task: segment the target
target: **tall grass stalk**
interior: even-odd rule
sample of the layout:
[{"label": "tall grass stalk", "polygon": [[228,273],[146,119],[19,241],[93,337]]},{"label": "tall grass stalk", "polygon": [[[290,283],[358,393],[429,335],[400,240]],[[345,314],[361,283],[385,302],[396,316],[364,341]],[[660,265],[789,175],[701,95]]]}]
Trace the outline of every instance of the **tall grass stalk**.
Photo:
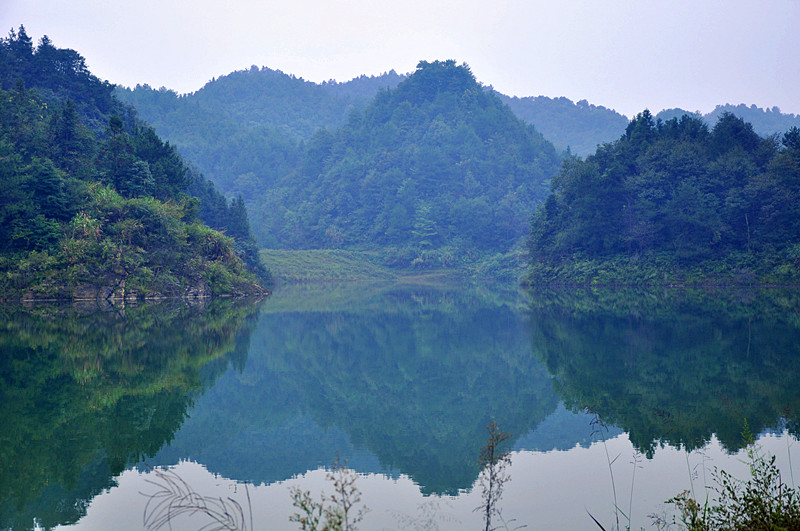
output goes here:
[{"label": "tall grass stalk", "polygon": [[685,450],[684,453],[686,462],[690,485],[691,495],[692,493],[692,498],[696,499],[696,496],[694,486],[693,476],[691,468],[689,461],[689,452]]},{"label": "tall grass stalk", "polygon": [[[598,414],[595,413],[588,408],[586,408],[587,413],[593,414],[593,418],[590,424],[593,428],[592,432],[592,436],[599,435],[605,451],[611,481],[612,489],[615,521],[616,525],[615,529],[621,530],[619,516],[621,513],[627,521],[626,529],[630,529],[630,518],[619,506],[613,470],[613,465],[620,456],[620,453],[612,460],[609,453],[605,435],[608,430],[607,425],[600,419]],[[590,512],[589,515],[601,529],[604,529]]]},{"label": "tall grass stalk", "polygon": [[793,467],[791,457],[791,440],[790,442],[791,437],[787,433],[785,437],[787,445],[787,451],[789,468],[790,476],[792,484],[792,488],[796,488],[793,472]]}]

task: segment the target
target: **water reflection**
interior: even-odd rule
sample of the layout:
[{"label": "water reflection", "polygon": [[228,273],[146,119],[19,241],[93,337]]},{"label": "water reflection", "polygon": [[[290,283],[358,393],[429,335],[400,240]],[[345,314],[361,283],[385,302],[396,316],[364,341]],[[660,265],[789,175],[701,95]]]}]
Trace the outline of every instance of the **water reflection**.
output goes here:
[{"label": "water reflection", "polygon": [[228,362],[246,354],[246,337],[255,305],[218,301],[205,308],[196,308],[168,303],[89,312],[82,308],[54,306],[0,306],[0,404],[0,528],[28,529],[35,520],[44,528],[79,520],[93,496],[114,484],[114,477],[127,467],[155,454],[179,430],[197,393],[227,369]]},{"label": "water reflection", "polygon": [[492,418],[515,437],[530,431],[555,410],[558,401],[544,366],[531,355],[525,316],[513,306],[514,300],[473,291],[421,288],[408,289],[392,287],[362,294],[357,304],[306,307],[300,294],[294,310],[281,293],[264,305],[257,329],[253,334],[246,367],[241,374],[228,373],[199,402],[173,443],[156,460],[163,465],[181,458],[197,459],[215,473],[257,483],[278,481],[330,463],[340,454],[359,470],[407,474],[422,486],[423,492],[454,493],[470,487],[478,474],[477,456],[485,440],[485,427]]},{"label": "water reflection", "polygon": [[533,348],[555,379],[557,391],[569,408],[577,411],[587,409],[597,414],[604,422],[626,430],[635,446],[649,456],[660,443],[697,450],[715,435],[729,452],[744,447],[742,432],[746,425],[753,433],[786,428],[796,436],[800,417],[800,367],[797,362],[800,342],[800,300],[796,291],[703,291],[669,290],[656,293],[587,290],[536,295],[531,316]]},{"label": "water reflection", "polygon": [[[800,316],[796,292],[549,292],[523,296],[494,288],[376,285],[284,288],[258,307],[228,300],[200,309],[167,304],[93,313],[53,307],[1,307],[0,351],[0,528],[28,529],[35,517],[44,528],[78,521],[98,494],[114,485],[123,469],[194,461],[213,474],[257,485],[275,485],[332,463],[338,455],[358,471],[415,485],[422,494],[469,495],[490,419],[514,436],[516,450],[567,450],[580,446],[593,453],[593,419],[608,425],[605,438],[630,440],[633,448],[652,457],[663,443],[691,451],[716,438],[725,451],[741,448],[744,423],[754,432],[772,429],[798,434]],[[556,454],[518,454],[521,461],[536,461],[535,469],[513,472],[508,493],[539,484],[529,474],[560,483]],[[281,487],[282,504],[289,503],[286,488]],[[388,489],[376,479],[370,489]]]}]

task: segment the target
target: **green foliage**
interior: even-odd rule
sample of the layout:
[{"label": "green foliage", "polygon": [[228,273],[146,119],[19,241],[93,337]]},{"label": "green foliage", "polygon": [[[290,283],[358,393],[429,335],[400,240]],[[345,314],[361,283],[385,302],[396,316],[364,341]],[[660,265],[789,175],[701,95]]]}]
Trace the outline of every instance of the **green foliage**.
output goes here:
[{"label": "green foliage", "polygon": [[[681,527],[691,531],[753,531],[796,530],[800,529],[800,493],[783,481],[780,472],[775,464],[775,455],[767,456],[752,439],[746,446],[747,462],[750,469],[750,477],[746,480],[738,479],[726,471],[716,468],[713,474],[716,496],[702,505],[686,491],[667,501],[679,510]],[[670,527],[666,519],[658,517],[655,523],[661,530]]]},{"label": "green foliage", "polygon": [[[547,139],[555,144],[558,148],[583,157],[593,154],[599,145],[612,142],[624,133],[628,120],[625,116],[611,109],[590,104],[585,100],[574,102],[565,97],[551,98],[543,96],[518,98],[499,95],[503,102],[507,104],[517,116],[536,127]],[[685,115],[700,119],[711,128],[723,114],[729,113],[752,124],[755,132],[764,137],[780,134],[792,127],[800,127],[800,116],[781,113],[778,108],[764,109],[754,106],[725,104],[717,106],[712,112],[704,115],[680,109],[664,109],[654,117],[664,123],[674,118],[679,120]]]},{"label": "green foliage", "polygon": [[393,72],[376,77],[363,76],[346,83],[329,82],[317,84],[265,68],[252,68],[215,79],[195,93],[181,96],[164,88],[156,90],[146,85],[130,89],[118,89],[116,94],[123,101],[136,107],[140,115],[150,122],[161,135],[167,138],[229,197],[244,196],[254,221],[253,230],[261,245],[274,246],[275,239],[262,220],[264,190],[297,165],[301,154],[298,142],[309,138],[321,128],[336,129],[344,125],[353,110],[363,109],[380,89],[395,86],[402,78]]},{"label": "green foliage", "polygon": [[[237,72],[214,81],[195,94],[180,97],[172,92],[141,87],[121,93],[201,167],[229,196],[241,194],[252,214],[252,228],[264,248],[385,250],[388,264],[422,268],[461,267],[479,262],[487,256],[504,253],[525,234],[530,204],[542,198],[559,159],[553,147],[537,132],[514,117],[495,94],[479,85],[465,65],[459,66],[453,61],[422,62],[414,73],[404,80],[392,73],[376,78],[359,78],[348,83],[316,85],[265,69]],[[335,102],[347,100],[346,110]]]},{"label": "green foliage", "polygon": [[526,233],[527,210],[532,202],[543,197],[547,182],[558,160],[555,150],[535,130],[519,121],[494,95],[479,85],[465,65],[457,66],[454,61],[419,63],[418,70],[392,90],[382,91],[362,113],[354,113],[346,126],[334,133],[320,131],[305,144],[301,165],[279,181],[266,197],[265,222],[277,239],[275,245],[288,248],[397,249],[392,253],[398,264],[425,267],[453,267],[474,261],[485,253],[505,252]]},{"label": "green foliage", "polygon": [[762,136],[769,136],[786,131],[794,127],[800,127],[800,116],[793,114],[783,114],[778,107],[763,109],[753,105],[748,106],[743,104],[735,105],[727,104],[725,105],[719,105],[710,113],[704,116],[707,123],[714,123],[725,114],[729,113],[734,115],[753,125],[754,132]]},{"label": "green foliage", "polygon": [[623,137],[611,144],[604,145],[585,160],[569,159],[553,182],[552,195],[533,215],[530,245],[532,264],[529,282],[598,283],[796,283],[800,281],[787,265],[795,263],[787,253],[795,247],[800,229],[800,172],[796,162],[799,156],[790,139],[781,149],[774,138],[761,139],[748,123],[730,114],[723,115],[711,131],[696,117],[685,116],[662,123],[645,111],[630,122]]},{"label": "green foliage", "polygon": [[67,101],[71,101],[84,122],[92,130],[100,132],[106,127],[109,116],[116,114],[125,118],[126,123],[131,124],[133,119],[129,109],[125,108],[113,95],[114,86],[105,81],[101,81],[88,70],[84,58],[74,50],[56,48],[47,36],[43,37],[38,46],[34,46],[22,25],[17,31],[11,30],[8,37],[0,40],[0,89],[8,91],[18,86],[37,87],[43,100],[48,106],[57,107]]},{"label": "green foliage", "polygon": [[[199,203],[186,195],[192,176],[173,146],[160,140],[151,127],[133,121],[128,111],[111,95],[111,87],[98,81],[82,65],[82,58],[70,68],[62,68],[57,61],[40,62],[40,54],[62,54],[46,40],[35,53],[25,44],[24,29],[0,41],[0,54],[13,55],[12,68],[2,73],[4,83],[14,75],[36,89],[26,89],[21,81],[10,91],[0,90],[0,298],[142,297],[146,295],[213,294],[260,291],[254,274],[245,270],[242,260],[260,277],[258,281],[269,283],[269,274],[259,262],[242,200],[230,204],[210,186],[200,187],[203,197]],[[214,203],[214,228],[228,230],[233,239],[199,228],[195,216],[213,211],[205,203]],[[97,119],[106,118],[105,131],[93,132],[86,124],[97,130]],[[53,92],[53,85],[69,87],[65,92]],[[218,249],[199,243],[214,240]]]}]

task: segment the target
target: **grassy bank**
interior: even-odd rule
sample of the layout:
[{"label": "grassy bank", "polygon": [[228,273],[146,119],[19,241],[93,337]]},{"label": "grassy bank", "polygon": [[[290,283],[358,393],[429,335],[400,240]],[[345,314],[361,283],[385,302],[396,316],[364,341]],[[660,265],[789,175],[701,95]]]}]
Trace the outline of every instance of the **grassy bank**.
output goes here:
[{"label": "grassy bank", "polygon": [[260,255],[262,263],[273,272],[275,282],[282,283],[345,281],[359,281],[394,280],[398,278],[398,271],[390,268],[381,263],[382,258],[379,253],[337,250],[261,250]]},{"label": "grassy bank", "polygon": [[732,252],[724,258],[692,261],[681,261],[671,253],[651,253],[636,257],[618,256],[603,258],[575,258],[552,263],[533,262],[523,282],[529,285],[639,286],[800,286],[800,248],[793,246],[779,252],[769,253],[754,253]]},{"label": "grassy bank", "polygon": [[271,271],[276,283],[336,282],[343,281],[385,281],[390,280],[414,283],[434,283],[447,282],[457,279],[488,280],[507,282],[517,285],[526,265],[524,256],[516,250],[506,254],[498,254],[487,256],[481,259],[457,264],[446,267],[399,265],[392,251],[306,250],[278,250],[266,249],[260,251],[261,263]]}]

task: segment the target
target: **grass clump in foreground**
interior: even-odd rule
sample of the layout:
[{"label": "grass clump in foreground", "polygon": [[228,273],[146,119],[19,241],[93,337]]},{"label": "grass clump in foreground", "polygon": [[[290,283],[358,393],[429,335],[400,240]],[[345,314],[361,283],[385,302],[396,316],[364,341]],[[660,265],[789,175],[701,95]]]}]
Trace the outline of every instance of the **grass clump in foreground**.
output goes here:
[{"label": "grass clump in foreground", "polygon": [[665,517],[653,516],[657,528],[663,530],[676,529],[686,529],[690,531],[791,531],[800,530],[800,498],[796,489],[785,484],[775,463],[775,456],[766,455],[756,443],[746,424],[743,436],[749,443],[746,450],[751,477],[745,481],[734,477],[724,470],[715,469],[713,475],[716,485],[713,489],[718,495],[712,506],[708,498],[701,504],[687,490],[667,501],[679,510],[679,523],[674,516],[668,522]]}]

